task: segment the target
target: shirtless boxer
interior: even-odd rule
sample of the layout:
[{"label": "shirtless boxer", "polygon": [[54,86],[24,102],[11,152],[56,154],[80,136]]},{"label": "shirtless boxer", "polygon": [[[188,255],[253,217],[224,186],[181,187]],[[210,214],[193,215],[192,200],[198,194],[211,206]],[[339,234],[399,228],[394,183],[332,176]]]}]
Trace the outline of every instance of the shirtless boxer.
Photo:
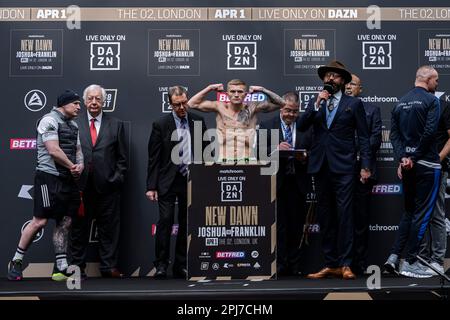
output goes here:
[{"label": "shirtless boxer", "polygon": [[[284,106],[285,102],[281,97],[261,86],[253,86],[247,87],[246,83],[238,79],[233,79],[227,83],[227,94],[230,102],[204,100],[207,94],[212,91],[224,91],[223,83],[211,84],[196,94],[189,100],[188,104],[191,108],[206,112],[216,112],[216,121],[217,135],[219,146],[219,161],[248,159],[253,157],[253,146],[256,132],[257,112],[270,112],[278,109]],[[252,94],[252,93],[261,92],[267,95],[268,100],[262,101],[251,101],[243,103],[248,93]]]}]

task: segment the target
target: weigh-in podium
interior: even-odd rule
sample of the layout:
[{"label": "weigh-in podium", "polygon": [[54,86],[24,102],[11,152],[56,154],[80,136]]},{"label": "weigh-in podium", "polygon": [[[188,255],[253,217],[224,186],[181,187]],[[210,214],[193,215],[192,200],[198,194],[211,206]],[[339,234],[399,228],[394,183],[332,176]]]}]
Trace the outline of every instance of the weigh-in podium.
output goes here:
[{"label": "weigh-in podium", "polygon": [[276,279],[276,175],[261,175],[261,169],[269,165],[257,163],[247,164],[194,164],[190,166],[190,172],[188,184],[188,227],[187,231],[188,239],[188,280],[194,280],[269,279]]}]

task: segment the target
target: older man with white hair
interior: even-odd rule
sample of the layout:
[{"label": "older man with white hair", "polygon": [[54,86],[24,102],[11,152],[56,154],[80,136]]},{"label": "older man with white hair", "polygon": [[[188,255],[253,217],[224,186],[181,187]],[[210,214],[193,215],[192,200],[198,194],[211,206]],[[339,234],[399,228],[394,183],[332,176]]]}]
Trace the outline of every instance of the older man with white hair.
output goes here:
[{"label": "older man with white hair", "polygon": [[89,235],[89,221],[95,218],[97,226],[99,243],[100,271],[103,277],[121,278],[122,274],[118,270],[118,247],[120,228],[120,191],[125,179],[128,158],[126,142],[123,122],[102,111],[106,98],[106,92],[103,87],[94,84],[89,86],[84,90],[83,97],[86,109],[77,120],[80,131],[80,138],[82,149],[85,155],[84,162],[86,168],[80,180],[80,187],[85,210],[74,219],[70,247],[72,259],[72,264],[77,265],[81,268],[82,276],[86,277],[85,269],[86,265],[86,252]]}]

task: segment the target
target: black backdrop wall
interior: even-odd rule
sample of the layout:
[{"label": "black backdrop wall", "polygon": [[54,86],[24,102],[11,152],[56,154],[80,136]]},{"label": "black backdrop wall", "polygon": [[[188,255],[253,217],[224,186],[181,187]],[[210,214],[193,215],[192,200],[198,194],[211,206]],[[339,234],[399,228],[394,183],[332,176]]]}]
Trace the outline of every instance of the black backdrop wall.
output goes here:
[{"label": "black backdrop wall", "polygon": [[[108,89],[107,111],[127,122],[130,150],[130,168],[123,194],[120,266],[127,275],[144,276],[150,272],[154,255],[153,228],[158,216],[157,205],[147,202],[145,195],[147,144],[152,122],[170,109],[166,98],[167,87],[176,84],[185,85],[192,94],[211,83],[226,82],[233,78],[241,78],[251,85],[262,85],[280,94],[291,90],[298,91],[303,107],[322,87],[315,68],[336,58],[361,77],[364,87],[364,99],[381,107],[383,122],[383,144],[378,156],[380,171],[379,184],[374,189],[371,224],[369,262],[380,265],[384,260],[393,241],[402,210],[402,199],[400,183],[396,176],[389,136],[391,110],[397,100],[412,87],[417,66],[424,64],[434,64],[441,75],[438,95],[450,100],[450,10],[443,1],[391,1],[388,8],[380,4],[381,16],[380,29],[369,29],[366,20],[372,21],[374,16],[366,7],[377,2],[347,1],[338,8],[326,1],[293,2],[285,1],[129,1],[125,2],[101,1],[77,2],[81,9],[81,29],[69,29],[66,20],[73,16],[66,1],[45,1],[38,4],[57,11],[38,10],[33,2],[17,1],[1,1],[0,36],[4,47],[0,52],[1,110],[1,156],[0,265],[6,266],[14,252],[22,226],[32,217],[33,176],[36,156],[33,143],[36,121],[55,105],[57,95],[68,87],[80,93],[88,84],[97,83]],[[26,263],[52,263],[51,223],[31,248],[26,258]],[[313,228],[305,260],[305,270],[313,270],[321,260],[317,229]],[[41,55],[31,57],[25,40],[42,39],[41,46],[30,51]],[[159,46],[163,39],[180,39],[180,47],[167,49]],[[96,262],[94,225],[89,260]],[[214,115],[205,115],[210,128],[215,126]],[[28,269],[28,276],[41,275],[37,267]],[[215,10],[220,7],[236,11]],[[273,116],[266,113],[261,119]]]}]

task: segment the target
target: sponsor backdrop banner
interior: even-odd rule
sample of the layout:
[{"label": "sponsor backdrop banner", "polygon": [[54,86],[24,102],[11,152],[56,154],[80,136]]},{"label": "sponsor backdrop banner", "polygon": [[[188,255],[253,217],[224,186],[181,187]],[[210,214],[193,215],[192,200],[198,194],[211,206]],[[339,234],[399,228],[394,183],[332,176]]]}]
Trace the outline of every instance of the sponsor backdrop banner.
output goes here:
[{"label": "sponsor backdrop banner", "polygon": [[[362,100],[378,105],[381,109],[383,124],[383,142],[378,156],[379,180],[375,188],[371,207],[369,264],[383,264],[393,242],[403,208],[402,192],[389,139],[391,110],[401,96],[412,88],[417,66],[431,63],[440,73],[439,97],[450,101],[450,7],[444,7],[440,1],[411,1],[392,1],[387,8],[377,1],[344,1],[339,7],[326,1],[305,1],[300,4],[287,1],[153,1],[150,7],[147,1],[78,1],[79,8],[70,7],[69,1],[42,1],[37,3],[18,0],[2,1],[0,9],[0,36],[3,40],[0,55],[0,81],[2,85],[1,150],[1,164],[0,265],[5,267],[14,253],[21,229],[32,218],[33,202],[33,177],[36,160],[36,121],[55,106],[57,95],[69,87],[81,94],[86,86],[95,82],[107,88],[106,111],[125,121],[130,153],[130,167],[123,192],[120,252],[120,267],[126,275],[145,276],[151,272],[154,255],[154,226],[158,219],[158,204],[148,202],[145,196],[148,139],[153,121],[171,110],[167,97],[168,86],[178,84],[186,86],[190,95],[213,83],[225,83],[232,78],[241,78],[251,85],[261,85],[281,94],[287,91],[298,91],[302,111],[310,99],[315,99],[322,86],[317,74],[317,67],[337,58],[361,78],[363,85]],[[25,259],[25,263],[52,263],[54,259],[51,241],[53,221],[36,238]],[[320,230],[316,224],[308,224],[309,235],[303,260],[305,272],[313,271],[322,264],[320,249]],[[97,263],[95,222],[91,229],[88,262]],[[208,127],[215,127],[214,114],[204,114]],[[246,186],[255,191],[261,191],[258,183],[247,180]],[[203,182],[205,186],[219,183],[216,175],[213,180]],[[211,93],[207,98],[220,100],[224,97]],[[314,203],[315,195],[313,191],[308,196],[309,203]],[[278,113],[260,115],[261,121]],[[208,192],[207,187],[193,192]],[[367,6],[378,3],[378,8]]]},{"label": "sponsor backdrop banner", "polygon": [[259,174],[262,166],[256,165],[195,165],[190,169],[188,219],[188,266],[189,278],[210,278],[214,279],[251,278],[269,279],[275,276],[276,270],[276,235],[275,176]]}]

